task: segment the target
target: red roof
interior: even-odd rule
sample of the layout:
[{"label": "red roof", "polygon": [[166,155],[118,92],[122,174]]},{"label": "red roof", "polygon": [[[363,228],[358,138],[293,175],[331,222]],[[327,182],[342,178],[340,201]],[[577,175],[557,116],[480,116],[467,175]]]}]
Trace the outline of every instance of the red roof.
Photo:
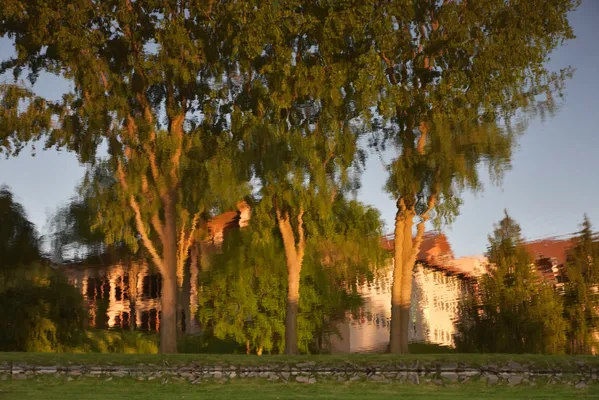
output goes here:
[{"label": "red roof", "polygon": [[564,264],[566,260],[567,251],[573,246],[572,239],[568,238],[569,239],[546,239],[533,241],[525,243],[525,246],[531,255],[535,260],[542,258],[555,258],[558,264]]}]

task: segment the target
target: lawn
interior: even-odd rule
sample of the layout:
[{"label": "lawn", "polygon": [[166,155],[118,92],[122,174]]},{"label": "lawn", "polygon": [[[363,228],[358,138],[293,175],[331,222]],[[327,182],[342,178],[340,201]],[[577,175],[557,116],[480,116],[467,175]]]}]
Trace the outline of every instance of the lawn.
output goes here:
[{"label": "lawn", "polygon": [[43,379],[37,382],[25,381],[0,381],[0,399],[88,400],[97,399],[155,400],[168,399],[235,399],[252,400],[289,399],[308,399],[355,400],[373,399],[380,400],[404,398],[417,399],[560,399],[574,398],[581,399],[599,398],[599,389],[596,385],[577,390],[563,385],[519,386],[488,386],[484,383],[478,382],[451,386],[417,385],[390,383],[385,384],[364,382],[341,383],[325,382],[310,385],[293,383],[267,382],[258,380],[194,385],[187,383],[173,383],[163,384],[158,381],[149,381],[139,382],[129,379],[117,379],[109,381],[90,378],[72,381]]}]

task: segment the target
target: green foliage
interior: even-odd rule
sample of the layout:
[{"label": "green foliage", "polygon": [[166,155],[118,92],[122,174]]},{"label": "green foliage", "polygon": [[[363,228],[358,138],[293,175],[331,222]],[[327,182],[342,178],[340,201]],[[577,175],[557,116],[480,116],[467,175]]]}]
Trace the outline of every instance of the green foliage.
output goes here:
[{"label": "green foliage", "polygon": [[[260,202],[252,209],[252,218],[249,226],[226,235],[221,253],[214,255],[210,271],[204,272],[200,278],[201,288],[199,299],[199,319],[210,335],[222,340],[233,340],[252,352],[277,354],[284,351],[284,343],[287,281],[283,245],[275,229],[260,222],[272,214],[260,215],[264,203]],[[354,201],[346,201],[340,196],[333,207],[330,236],[308,240],[301,276],[298,328],[299,350],[304,353],[321,352],[326,343],[322,342],[324,330],[329,330],[335,321],[343,318],[345,310],[359,306],[361,301],[355,291],[359,276],[371,276],[378,266],[384,262],[385,255],[379,244],[382,225],[378,211]]]},{"label": "green foliage", "polygon": [[81,295],[68,283],[64,277],[54,271],[42,257],[39,248],[39,240],[34,226],[27,218],[22,206],[14,200],[12,193],[5,187],[0,187],[0,317],[3,322],[0,329],[0,351],[59,351],[82,341],[82,323],[83,315]]},{"label": "green foliage", "polygon": [[158,354],[158,336],[139,332],[94,329],[85,331],[85,340],[84,344],[68,350],[72,352],[114,353],[135,354]]},{"label": "green foliage", "polygon": [[0,274],[0,316],[3,322],[0,332],[0,351],[18,351],[47,352],[64,351],[82,344],[85,339],[83,335],[83,320],[84,314],[81,295],[65,278],[44,263],[34,263],[26,265],[21,265],[17,268],[9,271],[3,270]]},{"label": "green foliage", "polygon": [[562,300],[555,290],[538,276],[529,254],[522,244],[520,228],[507,214],[495,227],[493,235],[489,237],[488,257],[491,264],[491,272],[482,278],[478,290],[471,299],[460,306],[460,318],[457,324],[456,346],[458,351],[467,352],[541,353],[558,353],[563,352],[565,341],[565,324],[562,317],[563,307]]},{"label": "green foliage", "polygon": [[382,88],[377,104],[378,121],[376,127],[380,133],[372,142],[377,148],[391,146],[397,157],[387,166],[390,174],[386,188],[395,198],[401,197],[421,215],[427,211],[427,198],[434,198],[435,223],[450,222],[459,210],[461,192],[465,189],[479,190],[481,186],[477,168],[482,163],[487,164],[492,177],[498,181],[509,164],[517,134],[525,128],[527,119],[537,114],[544,115],[556,111],[555,97],[561,97],[564,81],[572,74],[569,68],[554,74],[544,67],[551,51],[565,40],[575,37],[566,17],[578,5],[579,1],[548,0],[514,1],[493,0],[480,2],[462,1],[436,1],[426,2],[405,0],[393,2],[375,11],[376,21],[368,26],[365,40],[372,41],[383,68],[374,69],[370,83]]},{"label": "green foliage", "polygon": [[565,317],[567,325],[568,352],[575,354],[588,354],[599,345],[596,335],[599,328],[599,241],[594,233],[589,219],[585,215],[579,234],[574,240],[574,246],[568,253],[565,267],[568,280],[565,286]]},{"label": "green foliage", "polygon": [[22,206],[16,202],[8,187],[4,186],[0,186],[0,272],[20,265],[29,263],[40,260],[41,256],[38,248],[39,240],[34,226],[28,219]]}]

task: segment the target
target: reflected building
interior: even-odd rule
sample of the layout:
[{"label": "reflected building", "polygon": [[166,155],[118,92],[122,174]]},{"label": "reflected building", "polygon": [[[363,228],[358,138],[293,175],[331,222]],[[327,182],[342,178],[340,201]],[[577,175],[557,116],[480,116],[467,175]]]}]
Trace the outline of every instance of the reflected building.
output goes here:
[{"label": "reflected building", "polygon": [[[457,317],[459,302],[475,289],[477,279],[487,272],[488,261],[483,257],[466,257],[455,259],[445,235],[430,233],[425,235],[414,268],[410,316],[410,324],[408,338],[411,343],[429,343],[450,347],[454,346],[455,322]],[[390,338],[391,306],[391,288],[393,277],[393,259],[383,273],[370,284],[365,283],[359,286],[358,292],[365,302],[356,313],[348,313],[345,320],[337,325],[337,334],[331,338],[331,351],[335,353],[380,352],[386,351]],[[389,250],[393,248],[392,238],[386,237],[382,245]]]},{"label": "reflected building", "polygon": [[564,286],[567,281],[567,275],[565,269],[565,264],[568,250],[574,245],[571,237],[554,237],[526,242],[525,246],[531,256],[534,260],[534,268],[537,272],[539,276],[556,288],[560,294],[564,294]]},{"label": "reflected building", "polygon": [[[134,258],[119,260],[113,263],[101,264],[85,263],[62,265],[58,267],[81,293],[88,312],[88,326],[101,329],[108,328],[119,328],[152,331],[158,331],[160,326],[161,300],[161,277],[157,270],[146,261]],[[237,229],[247,226],[250,215],[249,205],[241,201],[237,206],[238,210],[222,214],[208,221],[207,226],[207,235],[192,252],[190,260],[183,269],[177,271],[177,279],[179,287],[179,299],[178,322],[180,331],[195,333],[200,332],[200,326],[197,320],[198,294],[198,281],[200,269],[209,269],[210,254],[220,251],[224,236],[231,229]]]}]

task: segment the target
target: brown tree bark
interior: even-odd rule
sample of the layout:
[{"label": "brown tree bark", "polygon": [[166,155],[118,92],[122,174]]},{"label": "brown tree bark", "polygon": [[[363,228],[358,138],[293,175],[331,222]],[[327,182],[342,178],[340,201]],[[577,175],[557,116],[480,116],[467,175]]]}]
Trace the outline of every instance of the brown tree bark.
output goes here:
[{"label": "brown tree bark", "polygon": [[171,195],[167,195],[163,200],[165,221],[164,222],[163,253],[163,262],[161,267],[162,281],[161,306],[160,333],[160,344],[159,349],[161,354],[177,353],[177,276],[177,244],[176,213],[175,204]]},{"label": "brown tree bark", "polygon": [[416,234],[413,238],[414,219],[416,215],[414,202],[400,197],[397,203],[398,210],[396,216],[394,246],[394,264],[392,290],[392,308],[390,342],[389,351],[393,354],[405,354],[409,353],[408,340],[410,325],[410,316],[413,270],[422,241],[425,228],[425,224],[429,217],[429,213],[436,204],[437,189],[428,199],[428,209],[421,215]]},{"label": "brown tree bark", "polygon": [[298,222],[298,242],[296,246],[295,235],[289,217],[288,213],[282,214],[277,207],[276,211],[279,228],[283,241],[285,251],[288,275],[288,282],[287,303],[285,325],[285,354],[290,355],[294,355],[298,353],[298,345],[297,322],[299,302],[299,297],[300,277],[303,259],[305,245],[303,227],[303,209],[300,209],[297,220]]},{"label": "brown tree bark", "polygon": [[405,244],[404,233],[406,229],[405,206],[405,202],[403,198],[397,200],[397,211],[395,220],[394,241],[394,264],[392,290],[391,309],[392,307],[390,338],[390,352],[393,354],[400,354],[404,352],[404,347],[402,343],[402,330],[406,330],[402,323],[401,313],[402,305],[402,280],[406,274],[404,274],[404,253],[410,249],[404,249]]}]

